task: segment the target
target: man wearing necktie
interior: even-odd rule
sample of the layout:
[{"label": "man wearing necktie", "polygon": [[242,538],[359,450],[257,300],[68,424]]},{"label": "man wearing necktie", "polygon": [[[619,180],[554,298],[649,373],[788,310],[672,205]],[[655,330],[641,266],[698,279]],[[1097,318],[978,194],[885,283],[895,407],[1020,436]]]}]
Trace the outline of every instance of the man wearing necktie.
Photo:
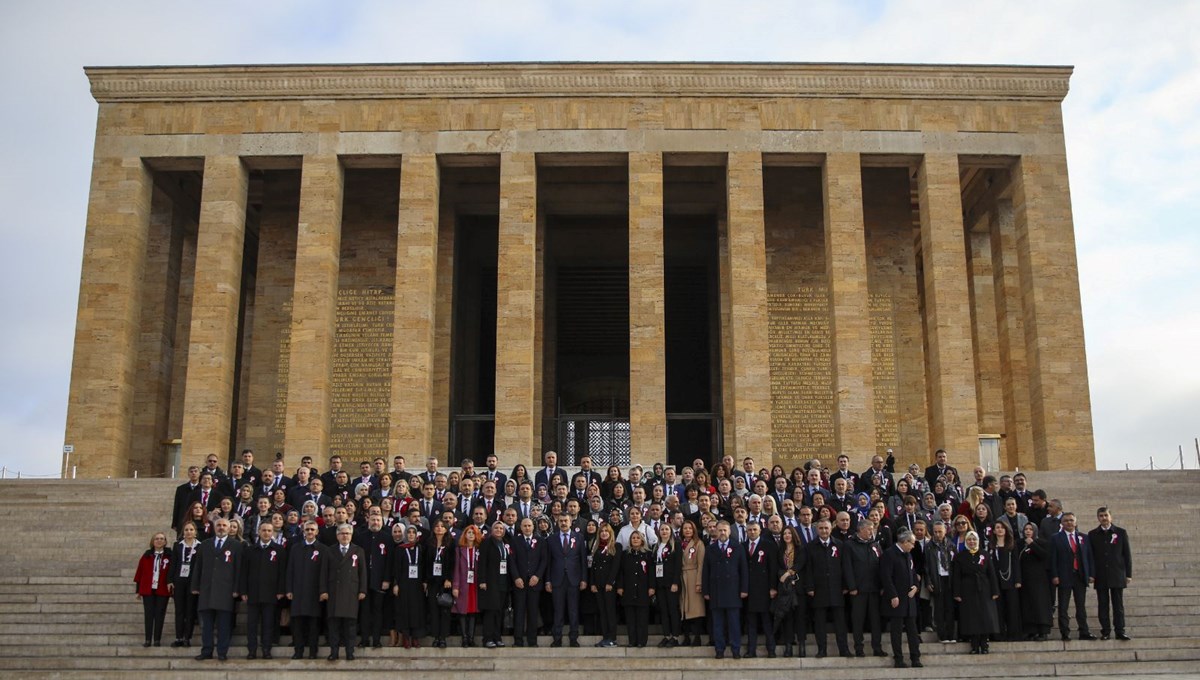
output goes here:
[{"label": "man wearing necktie", "polygon": [[570,624],[570,647],[579,647],[579,592],[587,587],[587,574],[584,541],[571,529],[569,517],[565,513],[557,518],[557,531],[551,534],[545,583],[547,592],[552,593],[554,616],[552,629],[553,647],[562,647],[562,631],[565,618]]},{"label": "man wearing necktie", "polygon": [[302,659],[304,648],[308,648],[308,658],[316,660],[319,637],[320,619],[323,603],[327,598],[326,586],[330,555],[327,548],[318,539],[318,528],[315,521],[309,520],[303,525],[303,539],[294,543],[289,552],[286,587],[290,608],[294,650],[293,659]]},{"label": "man wearing necktie", "polygon": [[[1125,529],[1112,524],[1112,516],[1107,507],[1100,507],[1097,512],[1099,526],[1088,533],[1093,565],[1092,577],[1097,595],[1102,639],[1108,640],[1114,624],[1117,638],[1123,641],[1131,639],[1126,633],[1123,600],[1123,592],[1132,579],[1132,558],[1128,535]],[[1112,616],[1110,620],[1110,603]]]},{"label": "man wearing necktie", "polygon": [[239,577],[240,581],[239,590],[247,611],[247,637],[248,659],[256,658],[260,640],[264,659],[271,659],[277,605],[286,595],[286,554],[284,548],[274,542],[275,534],[273,525],[268,521],[258,526],[258,539],[246,550]]},{"label": "man wearing necktie", "polygon": [[353,528],[348,524],[340,524],[336,532],[337,542],[332,563],[327,572],[327,579],[324,591],[327,595],[328,638],[331,650],[328,659],[332,661],[339,659],[339,648],[344,647],[346,652],[346,660],[353,660],[355,644],[357,640],[356,624],[360,602],[366,598],[368,580],[365,554],[360,546],[352,544]]},{"label": "man wearing necktie", "polygon": [[1086,596],[1088,583],[1094,572],[1091,551],[1085,537],[1076,530],[1076,519],[1073,513],[1064,512],[1060,520],[1061,531],[1052,537],[1051,582],[1057,589],[1058,615],[1059,630],[1063,641],[1070,640],[1070,630],[1068,610],[1070,600],[1074,598],[1076,619],[1080,640],[1096,640],[1095,636],[1089,633],[1086,610]]},{"label": "man wearing necktie", "polygon": [[531,647],[537,647],[538,614],[540,597],[547,564],[546,540],[539,540],[534,534],[533,520],[525,516],[519,522],[520,535],[511,542],[515,567],[513,599],[514,607],[514,646],[521,647],[527,644]]},{"label": "man wearing necktie", "polygon": [[906,530],[900,530],[894,546],[885,550],[880,560],[879,575],[883,593],[881,607],[884,618],[888,620],[894,664],[898,668],[906,668],[901,647],[901,636],[902,630],[907,636],[911,666],[918,668],[923,667],[920,658],[920,635],[917,627],[919,583],[919,574],[912,557],[912,550],[917,542],[914,535]]},{"label": "man wearing necktie", "polygon": [[709,604],[712,617],[712,634],[716,658],[722,660],[727,646],[731,647],[733,658],[740,659],[741,639],[740,617],[743,601],[749,595],[749,577],[746,552],[737,542],[732,541],[729,522],[722,521],[717,524],[717,540],[706,550],[702,571],[702,594]]},{"label": "man wearing necktie", "polygon": [[808,560],[804,578],[805,590],[812,599],[811,604],[813,611],[815,635],[818,648],[817,658],[825,658],[827,648],[827,618],[831,613],[834,623],[835,635],[840,655],[847,658],[851,656],[848,644],[846,623],[844,611],[845,595],[851,590],[856,590],[855,578],[850,562],[840,541],[832,537],[832,526],[828,520],[822,519],[816,525],[817,539],[807,544]]},{"label": "man wearing necktie", "polygon": [[217,657],[222,661],[227,658],[231,634],[231,624],[234,599],[238,598],[238,579],[241,560],[241,545],[239,541],[228,538],[229,521],[223,517],[213,521],[214,537],[201,543],[193,560],[191,572],[193,594],[198,596],[197,607],[202,625],[202,649],[196,660],[212,659],[214,649],[214,626],[216,634],[215,644]]}]

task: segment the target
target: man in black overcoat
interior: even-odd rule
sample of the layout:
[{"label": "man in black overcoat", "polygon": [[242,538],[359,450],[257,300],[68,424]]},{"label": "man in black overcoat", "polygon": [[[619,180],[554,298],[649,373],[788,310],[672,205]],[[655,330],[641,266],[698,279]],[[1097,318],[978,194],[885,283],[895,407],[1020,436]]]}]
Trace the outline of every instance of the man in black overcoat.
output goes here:
[{"label": "man in black overcoat", "polygon": [[745,550],[731,538],[731,530],[728,522],[722,521],[717,524],[717,540],[708,546],[702,569],[702,594],[709,604],[712,620],[712,635],[717,659],[722,659],[727,645],[732,648],[733,658],[740,659],[740,615],[743,601],[749,595],[749,577]]},{"label": "man in black overcoat", "polygon": [[330,563],[326,576],[327,609],[327,635],[330,647],[329,661],[339,659],[339,648],[344,648],[348,662],[354,660],[354,651],[356,640],[356,626],[360,602],[365,599],[368,582],[366,556],[361,547],[352,544],[353,528],[350,524],[342,524],[337,527],[337,544],[330,551]]},{"label": "man in black overcoat", "polygon": [[747,659],[756,657],[758,632],[761,627],[766,637],[767,658],[775,658],[775,640],[773,616],[771,610],[771,601],[776,597],[779,580],[778,550],[775,541],[763,535],[762,527],[758,523],[750,522],[747,527],[748,539],[745,547],[747,556],[748,594],[745,602],[747,626]]},{"label": "man in black overcoat", "polygon": [[835,635],[840,655],[847,658],[851,656],[847,639],[847,629],[844,609],[845,595],[856,587],[850,561],[841,542],[832,537],[832,524],[824,519],[817,523],[817,539],[806,545],[808,560],[804,578],[805,590],[811,598],[815,635],[818,647],[817,659],[827,657],[828,616],[833,618]]},{"label": "man in black overcoat", "polygon": [[248,659],[256,659],[260,635],[263,659],[272,659],[271,650],[274,639],[277,606],[286,595],[287,553],[284,547],[274,541],[275,535],[274,527],[269,521],[258,526],[258,540],[245,549],[240,576],[239,592],[247,607],[247,637]]},{"label": "man in black overcoat", "polygon": [[514,588],[513,592],[514,612],[514,645],[520,647],[527,644],[531,647],[537,646],[538,614],[540,596],[543,589],[543,581],[547,565],[547,550],[546,541],[537,537],[534,533],[533,520],[527,517],[519,521],[520,533],[511,543],[514,562]]},{"label": "man in black overcoat", "polygon": [[864,632],[869,627],[871,634],[871,644],[874,655],[878,657],[886,656],[882,649],[882,638],[880,614],[880,597],[879,564],[883,549],[875,537],[876,524],[867,518],[859,522],[855,536],[843,544],[849,558],[856,588],[850,591],[851,621],[856,656],[865,657],[864,642]]},{"label": "man in black overcoat", "polygon": [[382,648],[383,608],[390,585],[391,551],[394,544],[390,529],[383,529],[382,513],[377,507],[373,507],[368,518],[367,529],[357,535],[355,541],[363,550],[367,560],[368,587],[366,600],[360,608],[359,626],[360,630],[360,644],[364,647],[369,644],[374,648]]},{"label": "man in black overcoat", "polygon": [[[1114,628],[1118,639],[1124,641],[1130,640],[1125,627],[1125,616],[1123,602],[1123,592],[1132,579],[1132,556],[1127,530],[1112,524],[1112,516],[1107,507],[1102,507],[1097,510],[1098,527],[1090,531],[1088,535],[1094,570],[1092,576],[1097,595],[1102,639],[1107,640]],[[1110,620],[1110,602],[1112,618]]]},{"label": "man in black overcoat", "polygon": [[286,585],[287,596],[291,606],[291,625],[294,649],[293,659],[301,659],[306,646],[309,651],[308,659],[317,658],[320,622],[323,608],[322,602],[327,599],[326,582],[330,559],[328,548],[317,540],[318,528],[316,522],[310,520],[303,526],[303,538],[292,545],[289,556]]},{"label": "man in black overcoat", "polygon": [[918,598],[920,583],[919,568],[911,553],[917,541],[911,532],[900,530],[895,545],[885,550],[880,560],[879,577],[883,592],[882,615],[888,620],[894,664],[898,668],[906,668],[901,647],[901,629],[907,635],[911,665],[918,668],[923,666],[920,660],[920,634],[917,627]]},{"label": "man in black overcoat", "polygon": [[192,562],[191,573],[193,594],[198,596],[197,606],[202,628],[202,649],[196,660],[212,659],[214,649],[214,625],[216,629],[216,653],[220,660],[226,660],[230,641],[234,599],[238,597],[238,581],[242,550],[242,544],[235,539],[228,537],[229,523],[226,518],[219,518],[213,522],[214,536],[201,543]]}]

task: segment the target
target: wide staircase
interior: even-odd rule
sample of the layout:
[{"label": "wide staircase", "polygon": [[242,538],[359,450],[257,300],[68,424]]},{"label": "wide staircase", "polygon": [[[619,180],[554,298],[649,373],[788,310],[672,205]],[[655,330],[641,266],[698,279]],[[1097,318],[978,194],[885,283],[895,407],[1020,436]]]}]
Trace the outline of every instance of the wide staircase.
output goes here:
[{"label": "wide staircase", "polygon": [[[1031,488],[1042,488],[1080,515],[1082,530],[1093,529],[1095,508],[1104,503],[1112,508],[1116,523],[1129,530],[1135,555],[1134,583],[1125,595],[1130,641],[1059,641],[1056,630],[1051,641],[994,643],[989,656],[968,656],[966,644],[939,644],[926,635],[923,651],[924,669],[893,670],[890,659],[768,658],[717,661],[703,648],[658,649],[656,634],[645,649],[595,649],[596,638],[582,638],[582,649],[550,649],[546,639],[539,648],[471,649],[402,649],[362,650],[356,661],[287,660],[287,648],[273,660],[244,661],[244,631],[236,630],[229,662],[192,660],[198,649],[142,648],[142,606],[134,597],[132,578],[136,562],[154,531],[167,528],[174,480],[43,481],[0,480],[0,677],[102,678],[145,677],[233,678],[269,673],[276,677],[312,677],[332,670],[366,672],[401,671],[410,676],[447,677],[488,672],[536,674],[629,671],[643,678],[793,677],[796,672],[816,672],[826,677],[891,678],[948,678],[1069,676],[1077,678],[1123,676],[1200,677],[1200,543],[1191,533],[1191,520],[1200,508],[1200,471],[1150,472],[1032,473]],[[1087,597],[1093,632],[1099,633],[1094,590]],[[164,634],[167,645],[174,636],[173,611],[169,609]]]}]

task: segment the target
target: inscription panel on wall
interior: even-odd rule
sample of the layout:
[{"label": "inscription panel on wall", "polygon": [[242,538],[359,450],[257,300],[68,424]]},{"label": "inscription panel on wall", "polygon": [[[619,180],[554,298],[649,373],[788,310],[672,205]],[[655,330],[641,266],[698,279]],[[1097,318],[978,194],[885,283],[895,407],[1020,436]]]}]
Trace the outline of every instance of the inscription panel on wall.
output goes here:
[{"label": "inscription panel on wall", "polygon": [[394,303],[394,293],[391,287],[359,287],[339,289],[332,381],[330,436],[330,455],[348,456],[353,461],[387,455]]},{"label": "inscription panel on wall", "polygon": [[285,432],[286,428],[287,396],[289,381],[291,320],[292,310],[292,301],[289,297],[282,305],[281,318],[289,320],[280,327],[273,418],[273,430],[270,438],[272,451],[284,451]]},{"label": "inscription panel on wall", "polygon": [[869,297],[872,368],[876,425],[876,443],[880,450],[892,447],[899,450],[899,386],[896,361],[896,335],[895,313],[892,294],[886,293],[871,293]]},{"label": "inscription panel on wall", "polygon": [[772,447],[777,454],[796,461],[813,455],[825,458],[834,453],[835,439],[833,412],[832,365],[828,291],[826,287],[799,287],[793,291],[768,293],[768,298],[772,412]]}]

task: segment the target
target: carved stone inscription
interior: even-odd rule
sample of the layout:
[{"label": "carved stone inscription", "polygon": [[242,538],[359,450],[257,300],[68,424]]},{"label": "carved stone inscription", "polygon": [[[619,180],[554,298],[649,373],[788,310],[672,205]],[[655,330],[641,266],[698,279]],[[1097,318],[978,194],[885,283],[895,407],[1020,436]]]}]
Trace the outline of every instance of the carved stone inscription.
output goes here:
[{"label": "carved stone inscription", "polygon": [[768,293],[772,413],[772,443],[775,453],[793,456],[826,455],[834,451],[835,441],[833,414],[832,365],[828,290],[822,287],[802,287],[794,291]]},{"label": "carved stone inscription", "polygon": [[352,461],[387,455],[389,410],[391,386],[391,361],[394,294],[391,287],[342,288],[338,293],[337,322],[333,364],[330,436],[330,454],[349,456]]},{"label": "carved stone inscription", "polygon": [[292,299],[283,302],[280,318],[290,320],[282,324],[279,333],[279,350],[277,364],[275,400],[273,416],[274,423],[271,439],[271,451],[284,451],[290,359],[290,341],[292,305]]},{"label": "carved stone inscription", "polygon": [[887,293],[870,293],[870,326],[872,353],[872,372],[874,392],[874,404],[876,423],[876,442],[879,447],[899,447],[899,408],[898,379],[896,367],[895,316],[892,296]]}]

